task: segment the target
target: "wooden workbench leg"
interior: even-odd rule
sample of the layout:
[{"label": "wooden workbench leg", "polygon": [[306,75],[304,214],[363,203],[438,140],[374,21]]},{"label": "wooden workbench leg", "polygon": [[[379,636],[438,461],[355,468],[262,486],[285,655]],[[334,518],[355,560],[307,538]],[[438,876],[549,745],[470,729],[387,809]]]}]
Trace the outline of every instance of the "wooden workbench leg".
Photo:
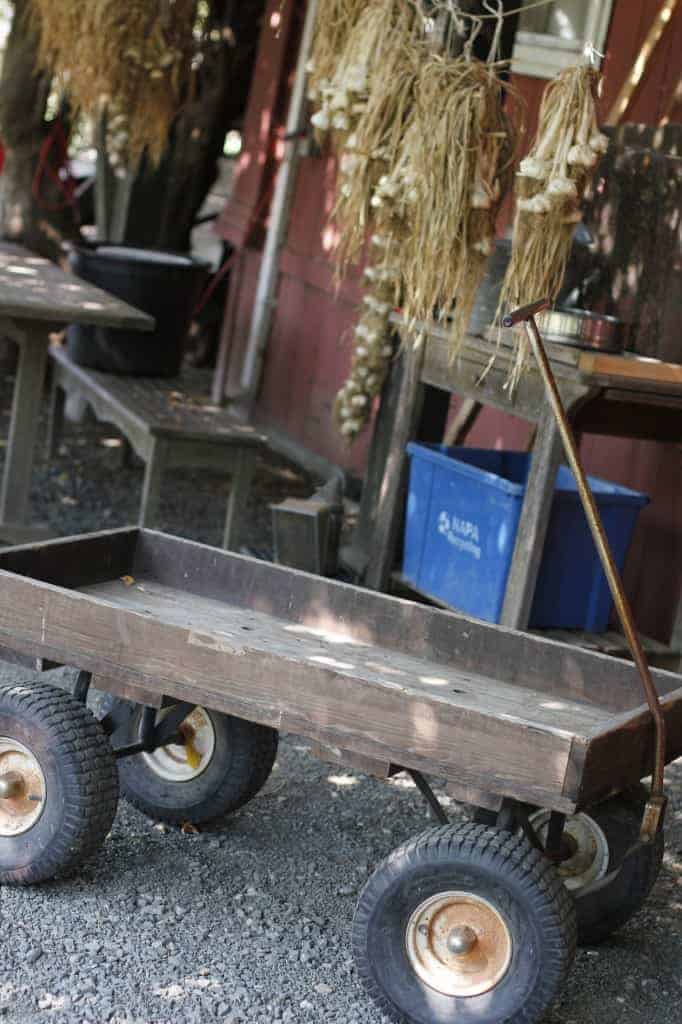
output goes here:
[{"label": "wooden workbench leg", "polygon": [[552,505],[557,471],[562,459],[562,445],[552,412],[548,408],[540,421],[531,460],[526,490],[512,562],[509,573],[500,624],[513,628],[523,630],[527,629]]},{"label": "wooden workbench leg", "polygon": [[364,584],[369,588],[380,591],[387,590],[394,561],[401,520],[407,473],[407,443],[414,439],[421,410],[421,398],[423,394],[421,376],[424,354],[424,340],[421,336],[414,340],[406,341],[402,355],[403,365],[394,423],[378,490],[378,497],[374,519],[374,528]]},{"label": "wooden workbench leg", "polygon": [[43,326],[24,328],[25,336],[19,347],[19,358],[14,393],[2,489],[0,496],[0,523],[25,525],[28,519],[30,490],[34,455],[45,376],[48,345],[47,329]]},{"label": "wooden workbench leg", "polygon": [[64,418],[64,411],[66,395],[60,384],[56,373],[54,373],[50,394],[50,400],[48,412],[46,447],[46,458],[51,459],[57,456],[59,447],[63,432]]},{"label": "wooden workbench leg", "polygon": [[235,455],[232,482],[227,504],[223,541],[223,548],[235,550],[238,544],[240,528],[247,506],[255,465],[255,453],[247,448],[242,448]]},{"label": "wooden workbench leg", "polygon": [[139,526],[143,528],[153,528],[156,522],[159,505],[161,483],[167,446],[166,442],[157,438],[153,442],[146,462],[139,516]]}]

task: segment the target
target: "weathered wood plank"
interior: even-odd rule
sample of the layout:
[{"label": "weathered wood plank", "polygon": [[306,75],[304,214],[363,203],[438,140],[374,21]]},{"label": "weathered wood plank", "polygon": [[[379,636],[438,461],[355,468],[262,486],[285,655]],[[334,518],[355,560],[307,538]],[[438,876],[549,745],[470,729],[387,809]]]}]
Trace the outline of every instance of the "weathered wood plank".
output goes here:
[{"label": "weathered wood plank", "polygon": [[219,636],[217,642],[250,654],[261,651],[274,652],[301,665],[304,671],[310,663],[325,665],[368,682],[414,692],[428,699],[444,699],[465,709],[494,714],[504,714],[509,721],[530,727],[586,734],[602,725],[609,716],[603,709],[566,699],[562,702],[546,702],[544,693],[511,685],[424,657],[417,659],[407,653],[359,641],[331,625],[322,628],[282,620],[249,606],[244,607],[218,600],[198,597],[138,576],[130,586],[118,579],[80,588],[82,593],[202,636]]},{"label": "weathered wood plank", "polygon": [[11,573],[64,587],[71,588],[120,577],[131,573],[139,534],[136,528],[122,528],[83,535],[72,536],[66,540],[48,541],[13,547],[0,552],[2,569]]},{"label": "weathered wood plank", "polygon": [[178,378],[144,378],[106,373],[79,366],[72,361],[64,349],[54,348],[50,353],[61,386],[68,392],[74,391],[82,394],[93,407],[98,418],[113,423],[126,433],[141,433],[171,437],[175,439],[201,440],[229,445],[261,446],[268,440],[263,433],[248,425],[236,422],[227,408],[216,405],[207,397],[211,371],[187,370]]},{"label": "weathered wood plank", "polygon": [[32,253],[18,244],[3,242],[0,246],[0,315],[23,320],[43,321],[54,324],[77,323],[151,331],[154,327],[153,317],[64,270],[54,263]]},{"label": "weathered wood plank", "polygon": [[303,670],[300,660],[277,653],[235,645],[234,639],[174,626],[123,607],[113,610],[110,604],[76,592],[65,591],[25,579],[2,577],[2,592],[12,598],[0,608],[0,643],[11,638],[20,649],[30,646],[37,653],[178,699],[185,699],[377,759],[459,779],[500,792],[559,808],[571,808],[561,793],[572,739],[558,730],[519,729],[520,724],[457,706],[446,699],[421,693],[415,687],[369,680],[347,670],[310,661]]},{"label": "weathered wood plank", "polygon": [[[96,536],[0,553],[0,642],[16,650],[88,669],[112,681],[113,687],[186,699],[304,735],[316,742],[376,760],[437,773],[461,785],[570,811],[604,789],[607,758],[591,753],[595,736],[607,752],[615,748],[622,777],[647,771],[647,750],[628,764],[627,741],[610,737],[614,724],[635,723],[633,736],[651,732],[634,669],[622,662],[372,593],[148,531],[114,531]],[[653,676],[674,719],[669,756],[682,753],[682,678],[656,671]],[[29,579],[33,568],[54,581],[74,562],[100,580],[90,595]],[[111,541],[116,577],[102,582],[93,556]],[[120,566],[130,567],[131,545],[137,545],[130,570],[137,584],[127,588],[118,578]]]},{"label": "weathered wood plank", "polygon": [[[583,806],[599,801],[612,792],[627,788],[651,773],[654,761],[654,731],[650,713],[644,708],[637,714],[617,716],[607,729],[593,737],[587,750],[576,801]],[[667,727],[667,761],[679,756],[682,749],[682,676],[676,676],[679,689],[663,696],[663,705]]]},{"label": "weathered wood plank", "polygon": [[611,380],[634,381],[640,384],[661,384],[682,389],[682,365],[651,358],[644,359],[631,355],[617,355],[585,351],[581,355],[579,367],[582,372],[597,377],[605,377]]},{"label": "weathered wood plank", "polygon": [[[129,574],[195,595],[225,601],[314,629],[332,628],[359,643],[384,647],[420,658],[433,659],[469,672],[619,712],[641,704],[641,688],[634,668],[615,659],[535,636],[530,636],[433,608],[229,553],[203,544],[146,530],[120,529],[0,551],[0,569],[57,585],[84,586]],[[653,674],[662,693],[670,692],[678,684],[677,676],[657,671]]]},{"label": "weathered wood plank", "polygon": [[[277,617],[308,625],[334,624],[362,642],[384,646],[419,657],[434,658],[472,672],[622,712],[641,703],[641,686],[634,668],[610,658],[440,610],[235,555],[229,555],[208,546],[144,530],[139,539],[132,573],[203,596],[224,599],[229,593],[231,602],[253,606]],[[669,676],[663,674],[658,683],[664,690],[670,689]],[[0,552],[0,569],[5,567]]]}]

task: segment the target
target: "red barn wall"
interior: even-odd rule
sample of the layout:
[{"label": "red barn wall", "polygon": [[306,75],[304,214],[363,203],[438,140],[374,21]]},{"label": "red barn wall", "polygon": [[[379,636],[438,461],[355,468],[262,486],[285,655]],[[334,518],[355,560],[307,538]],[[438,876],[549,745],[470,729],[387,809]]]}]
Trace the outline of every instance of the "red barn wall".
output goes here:
[{"label": "red barn wall", "polygon": [[[350,359],[350,337],[360,290],[357,274],[338,287],[328,257],[334,239],[329,224],[334,174],[333,162],[320,155],[302,159],[282,263],[277,307],[258,405],[259,417],[275,424],[312,450],[345,467],[361,472],[366,460],[368,436],[348,450],[330,423],[334,397],[345,377]],[[589,471],[650,494],[652,503],[642,516],[627,569],[627,582],[643,630],[664,641],[670,637],[673,615],[682,582],[682,460],[677,447],[616,439],[584,437],[583,451]],[[244,182],[251,186],[247,205],[253,212],[277,150],[277,129],[282,127],[284,103],[293,70],[292,46],[286,46],[301,19],[299,14],[274,32],[266,18],[252,102],[247,113]],[[602,113],[605,117],[635,60],[659,6],[659,0],[616,0],[607,41]],[[656,124],[664,114],[676,117],[669,105],[682,69],[682,7],[678,7],[627,113],[627,120]],[[259,263],[259,241],[253,240],[233,287],[239,291],[226,325],[233,347],[233,375],[248,328]],[[529,427],[520,420],[487,409],[482,413],[469,438],[470,445],[513,448],[524,447]],[[529,134],[533,131],[545,80],[517,75],[512,79],[526,100]],[[243,190],[237,178],[237,199],[223,217],[222,234],[240,244],[243,240]],[[272,0],[270,14],[291,7]]]}]

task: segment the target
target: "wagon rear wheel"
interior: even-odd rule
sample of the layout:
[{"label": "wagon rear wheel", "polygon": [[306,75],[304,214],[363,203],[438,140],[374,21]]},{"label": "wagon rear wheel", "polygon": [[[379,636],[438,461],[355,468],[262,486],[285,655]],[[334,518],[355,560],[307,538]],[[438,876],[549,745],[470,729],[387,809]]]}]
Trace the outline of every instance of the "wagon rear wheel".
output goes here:
[{"label": "wagon rear wheel", "polygon": [[434,829],[399,848],[376,869],[361,894],[353,926],[354,953],[361,979],[376,1004],[392,1021],[418,1024],[536,1024],[560,990],[572,962],[576,942],[575,909],[553,866],[528,844],[527,839],[474,824]]},{"label": "wagon rear wheel", "polygon": [[[249,801],[258,793],[269,777],[277,755],[278,733],[273,729],[201,707],[196,705],[179,726],[181,742],[171,743],[152,751],[123,758],[119,761],[121,789],[124,796],[132,805],[152,819],[170,824],[216,824]],[[131,745],[140,740],[143,706],[109,696],[103,701],[102,710],[115,724],[112,740],[115,748]],[[170,709],[163,709],[157,713],[156,722],[160,723]]]},{"label": "wagon rear wheel", "polygon": [[[640,846],[626,857],[638,841],[643,812],[648,796],[646,788],[640,785],[566,820],[564,839],[568,847],[566,859],[558,866],[559,874],[575,902],[578,922],[578,942],[583,945],[595,945],[605,940],[641,909],[659,874],[664,852],[664,838],[661,832],[652,843]],[[529,819],[542,842],[545,836],[548,812],[539,811]],[[613,880],[601,887],[587,888],[620,868]]]},{"label": "wagon rear wheel", "polygon": [[116,767],[110,745],[101,728],[87,709],[65,692],[48,684],[31,682],[0,687],[0,883],[29,884],[70,873],[102,843],[111,827],[117,806],[118,786]]}]

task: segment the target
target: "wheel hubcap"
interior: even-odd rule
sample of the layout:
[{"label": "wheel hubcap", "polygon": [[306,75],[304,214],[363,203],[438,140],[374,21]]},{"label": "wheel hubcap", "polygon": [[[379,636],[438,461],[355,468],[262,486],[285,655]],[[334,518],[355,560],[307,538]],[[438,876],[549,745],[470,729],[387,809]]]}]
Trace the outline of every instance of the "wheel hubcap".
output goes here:
[{"label": "wheel hubcap", "polygon": [[454,891],[435,895],[422,903],[413,913],[408,923],[406,933],[406,948],[409,961],[416,974],[433,989],[445,995],[463,997],[479,995],[489,991],[499,983],[508,970],[512,954],[511,934],[503,917],[491,903],[479,896],[470,893]]},{"label": "wheel hubcap", "polygon": [[[605,834],[597,823],[587,814],[580,813],[566,819],[562,841],[565,858],[557,865],[558,871],[567,889],[574,891],[601,879],[606,875],[609,865],[609,847]],[[550,815],[549,811],[538,811],[529,818],[530,822],[542,845],[546,843]]]},{"label": "wheel hubcap", "polygon": [[0,737],[0,836],[11,837],[23,834],[33,827],[42,814],[45,802],[46,786],[43,772],[37,759],[29,749],[18,741],[7,737]]},{"label": "wheel hubcap", "polygon": [[[146,763],[156,775],[167,781],[176,782],[186,782],[191,781],[203,773],[213,757],[216,739],[214,726],[208,713],[202,707],[196,707],[182,723],[178,731],[183,735],[184,744],[170,744],[152,752],[141,755]],[[161,722],[171,709],[166,707],[157,714],[157,723]]]}]

